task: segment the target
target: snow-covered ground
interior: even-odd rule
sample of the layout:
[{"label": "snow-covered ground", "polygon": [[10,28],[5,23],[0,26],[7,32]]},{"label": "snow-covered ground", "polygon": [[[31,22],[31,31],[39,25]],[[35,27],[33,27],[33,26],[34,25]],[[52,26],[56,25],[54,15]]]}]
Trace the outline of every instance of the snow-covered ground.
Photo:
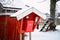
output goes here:
[{"label": "snow-covered ground", "polygon": [[[59,25],[56,27],[57,31],[53,31],[43,32],[39,32],[39,30],[35,29],[35,31],[31,33],[31,40],[60,40],[60,25]],[[25,40],[29,40],[29,35],[25,37]],[[28,32],[27,34],[29,34]]]}]

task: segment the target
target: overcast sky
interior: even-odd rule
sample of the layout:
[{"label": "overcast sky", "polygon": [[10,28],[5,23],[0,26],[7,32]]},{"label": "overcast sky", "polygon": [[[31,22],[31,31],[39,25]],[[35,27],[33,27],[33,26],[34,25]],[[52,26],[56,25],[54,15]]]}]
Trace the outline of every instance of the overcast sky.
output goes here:
[{"label": "overcast sky", "polygon": [[[23,3],[30,6],[30,7],[34,7],[43,13],[50,13],[50,0],[22,0]],[[59,12],[60,14],[60,1],[59,1],[55,4],[57,4],[56,7],[56,12],[58,13]]]},{"label": "overcast sky", "polygon": [[44,13],[49,13],[50,7],[50,0],[22,0],[23,3],[30,6],[30,7],[34,7],[40,11]]}]

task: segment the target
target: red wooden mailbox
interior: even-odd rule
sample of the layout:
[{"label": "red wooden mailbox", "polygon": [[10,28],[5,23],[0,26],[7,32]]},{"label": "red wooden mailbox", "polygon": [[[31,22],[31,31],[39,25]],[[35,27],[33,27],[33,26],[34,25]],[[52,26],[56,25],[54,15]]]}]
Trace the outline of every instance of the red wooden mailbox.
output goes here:
[{"label": "red wooden mailbox", "polygon": [[[33,12],[31,13],[25,17],[23,19],[23,28],[22,29],[26,32],[30,32],[34,31],[35,28],[39,21],[40,17]],[[36,22],[36,17],[38,17],[37,21]]]},{"label": "red wooden mailbox", "polygon": [[6,15],[8,16],[4,15],[0,15],[0,40],[4,40],[6,36],[5,37],[6,33],[6,26],[7,18],[10,16]]},{"label": "red wooden mailbox", "polygon": [[[17,13],[13,14],[17,16],[17,20],[18,22],[17,22],[17,27],[16,27],[19,33],[24,33],[24,32],[33,32],[39,22],[39,20],[42,18],[43,19],[47,17],[41,13],[42,13],[33,7],[25,11],[22,12],[21,11],[18,11]],[[18,14],[18,15],[15,14]],[[20,13],[20,14],[19,14]]]},{"label": "red wooden mailbox", "polygon": [[7,23],[6,28],[7,26],[6,31],[6,36],[8,38],[6,40],[10,39],[8,40],[19,40],[19,38],[18,38],[20,34],[18,32],[16,28],[17,26],[17,21],[16,17],[10,17],[7,19]]},{"label": "red wooden mailbox", "polygon": [[16,17],[11,17],[8,15],[0,15],[0,40],[20,40],[19,35],[20,37],[20,32],[19,34],[16,28],[17,26],[17,21]]},{"label": "red wooden mailbox", "polygon": [[[27,32],[33,32],[39,22],[40,17],[33,12],[31,12],[31,13],[20,20],[19,19],[19,23],[17,24],[19,24],[18,28],[18,32],[22,33]],[[36,20],[37,17],[37,22]]]}]

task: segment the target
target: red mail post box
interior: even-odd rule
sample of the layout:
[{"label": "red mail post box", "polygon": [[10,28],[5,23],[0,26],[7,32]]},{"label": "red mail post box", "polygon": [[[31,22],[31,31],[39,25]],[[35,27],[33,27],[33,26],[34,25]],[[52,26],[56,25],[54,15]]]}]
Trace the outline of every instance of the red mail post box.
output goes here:
[{"label": "red mail post box", "polygon": [[[37,15],[33,12],[28,15],[19,20],[18,21],[17,25],[17,29],[19,33],[32,32],[33,32],[40,20],[40,16]],[[37,22],[36,20],[37,18]]]},{"label": "red mail post box", "polygon": [[20,34],[18,32],[16,28],[17,26],[17,21],[16,17],[9,17],[8,19],[7,17],[7,21],[6,30],[6,35],[7,39],[5,40],[19,40],[19,38]]},{"label": "red mail post box", "polygon": [[[18,31],[22,32],[22,33],[26,32],[30,32],[34,31],[34,30],[36,27],[39,21],[40,17],[33,12],[32,13],[26,16],[22,19],[23,21],[20,20],[20,25],[22,26],[18,27]],[[36,22],[36,18],[38,18],[37,20]],[[20,29],[20,30],[19,31],[19,29]]]},{"label": "red mail post box", "polygon": [[10,15],[0,15],[0,40],[4,40],[4,38],[6,38],[4,34],[6,33],[6,29],[7,19],[9,16]]},{"label": "red mail post box", "polygon": [[17,21],[16,17],[11,17],[8,15],[0,15],[0,40],[20,40],[19,35],[20,37],[20,32],[19,34],[16,28],[17,26]]}]

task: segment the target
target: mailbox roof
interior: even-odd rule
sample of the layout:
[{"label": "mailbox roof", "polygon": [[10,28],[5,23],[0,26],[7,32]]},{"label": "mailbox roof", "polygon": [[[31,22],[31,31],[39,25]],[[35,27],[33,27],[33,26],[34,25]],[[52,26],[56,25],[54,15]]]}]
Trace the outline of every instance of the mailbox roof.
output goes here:
[{"label": "mailbox roof", "polygon": [[16,16],[18,20],[19,20],[28,15],[32,12],[33,12],[39,16],[44,19],[46,19],[46,15],[45,15],[35,8],[33,7],[30,8],[26,10],[21,13],[21,11],[19,11],[12,15],[10,16]]}]

